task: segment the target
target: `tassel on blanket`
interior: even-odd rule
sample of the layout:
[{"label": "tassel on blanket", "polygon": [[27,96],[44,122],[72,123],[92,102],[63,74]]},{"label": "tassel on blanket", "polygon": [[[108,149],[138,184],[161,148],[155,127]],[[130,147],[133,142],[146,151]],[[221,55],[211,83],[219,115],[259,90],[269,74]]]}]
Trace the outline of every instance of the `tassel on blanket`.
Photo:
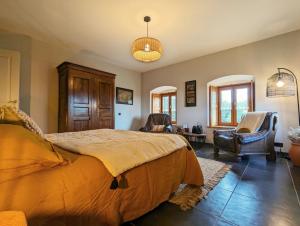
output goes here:
[{"label": "tassel on blanket", "polygon": [[128,182],[124,174],[122,174],[120,179],[119,182],[119,188],[123,189],[128,188]]},{"label": "tassel on blanket", "polygon": [[114,190],[118,188],[118,182],[116,177],[115,176],[111,184],[110,189]]}]

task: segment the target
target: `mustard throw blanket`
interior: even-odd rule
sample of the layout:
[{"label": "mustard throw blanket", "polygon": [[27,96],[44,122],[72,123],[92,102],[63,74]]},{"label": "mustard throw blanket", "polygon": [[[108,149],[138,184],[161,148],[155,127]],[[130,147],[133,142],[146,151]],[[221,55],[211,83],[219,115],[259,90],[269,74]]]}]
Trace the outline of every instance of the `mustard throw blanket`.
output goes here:
[{"label": "mustard throw blanket", "polygon": [[140,132],[119,130],[103,129],[93,130],[78,132],[57,133],[45,135],[49,141],[62,148],[74,152],[95,157],[100,160],[111,174],[115,177],[130,169],[170,154],[181,148],[188,145],[185,139],[181,136],[173,134],[164,134],[144,133]]}]

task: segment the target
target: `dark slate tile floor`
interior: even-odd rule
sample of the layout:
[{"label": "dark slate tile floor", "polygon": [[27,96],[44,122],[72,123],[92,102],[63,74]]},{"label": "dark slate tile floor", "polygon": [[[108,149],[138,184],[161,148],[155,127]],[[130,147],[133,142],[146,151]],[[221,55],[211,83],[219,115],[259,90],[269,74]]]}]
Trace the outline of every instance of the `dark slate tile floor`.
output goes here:
[{"label": "dark slate tile floor", "polygon": [[[207,198],[201,201],[194,209],[187,211],[182,211],[176,206],[167,202],[162,204],[152,211],[136,220],[132,222],[126,223],[122,226],[209,226],[226,226],[230,225],[253,226],[289,226],[300,226],[300,207],[298,195],[300,192],[300,168],[293,167],[291,163],[283,158],[277,158],[277,162],[267,162],[264,156],[252,156],[246,159],[238,159],[231,155],[221,152],[220,156],[218,160],[231,165],[232,169],[209,194]],[[214,159],[212,146],[207,144],[196,149],[197,155],[205,158]]]}]

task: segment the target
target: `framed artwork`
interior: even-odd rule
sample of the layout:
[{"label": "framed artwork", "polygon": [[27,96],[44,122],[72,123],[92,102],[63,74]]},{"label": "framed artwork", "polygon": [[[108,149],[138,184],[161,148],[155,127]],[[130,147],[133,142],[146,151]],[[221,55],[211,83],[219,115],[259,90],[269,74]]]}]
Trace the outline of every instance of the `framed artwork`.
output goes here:
[{"label": "framed artwork", "polygon": [[117,87],[116,88],[116,103],[119,104],[133,105],[133,90]]},{"label": "framed artwork", "polygon": [[192,80],[194,81],[189,81],[185,82],[185,106],[187,107],[191,107],[196,106],[196,80]]}]

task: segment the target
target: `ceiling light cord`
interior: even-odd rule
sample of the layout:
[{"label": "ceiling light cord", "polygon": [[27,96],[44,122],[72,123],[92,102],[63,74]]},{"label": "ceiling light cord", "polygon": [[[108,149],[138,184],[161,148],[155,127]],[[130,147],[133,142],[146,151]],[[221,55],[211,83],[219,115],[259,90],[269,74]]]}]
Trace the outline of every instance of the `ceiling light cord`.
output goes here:
[{"label": "ceiling light cord", "polygon": [[147,26],[147,39],[148,37],[148,25],[151,20],[151,17],[149,16],[145,16],[144,18],[144,22],[146,22]]},{"label": "ceiling light cord", "polygon": [[147,39],[148,37],[148,22],[146,22],[147,24]]}]

